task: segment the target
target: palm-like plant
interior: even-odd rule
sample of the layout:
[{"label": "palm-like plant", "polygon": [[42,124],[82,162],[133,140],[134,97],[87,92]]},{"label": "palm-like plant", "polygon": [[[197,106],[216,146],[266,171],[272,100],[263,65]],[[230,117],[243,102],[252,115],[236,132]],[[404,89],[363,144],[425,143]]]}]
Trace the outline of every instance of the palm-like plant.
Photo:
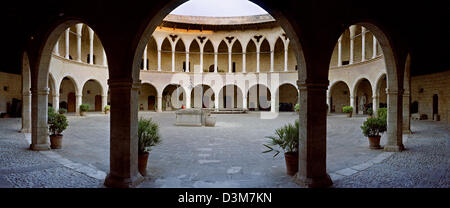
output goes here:
[{"label": "palm-like plant", "polygon": [[159,127],[157,123],[151,120],[153,119],[148,119],[140,118],[138,124],[138,148],[139,154],[147,153],[151,150],[150,148],[160,143],[161,142],[161,138],[159,132]]},{"label": "palm-like plant", "polygon": [[299,122],[297,119],[294,124],[288,124],[275,130],[275,136],[267,136],[265,137],[271,140],[268,144],[263,144],[264,146],[268,148],[269,149],[265,151],[262,153],[266,153],[274,151],[275,153],[276,154],[272,157],[276,157],[280,152],[280,150],[274,149],[274,146],[279,146],[283,151],[287,153],[292,152],[298,152],[299,140]]}]

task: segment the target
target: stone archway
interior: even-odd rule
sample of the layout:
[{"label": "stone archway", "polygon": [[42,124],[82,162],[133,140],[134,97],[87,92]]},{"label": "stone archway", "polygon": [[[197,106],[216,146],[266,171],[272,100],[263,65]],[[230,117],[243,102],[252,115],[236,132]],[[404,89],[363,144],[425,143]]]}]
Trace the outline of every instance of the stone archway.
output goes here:
[{"label": "stone archway", "polygon": [[341,81],[339,81],[335,83],[330,87],[330,93],[329,100],[330,98],[329,104],[330,102],[330,112],[334,112],[341,113],[343,112],[342,109],[344,106],[350,106],[350,90],[348,86],[345,82]]},{"label": "stone archway", "polygon": [[295,104],[299,103],[298,102],[298,92],[297,88],[293,85],[289,83],[281,84],[278,88],[277,99],[279,102],[279,111],[294,111]]},{"label": "stone archway", "polygon": [[270,89],[266,86],[261,84],[257,84],[249,88],[247,95],[247,101],[249,110],[254,111],[270,111],[271,107],[271,94]]},{"label": "stone archway", "polygon": [[191,91],[191,107],[196,108],[214,108],[215,96],[214,92],[210,86],[209,85],[201,84],[203,85],[198,85],[194,87]]},{"label": "stone archway", "polygon": [[354,95],[354,102],[356,103],[352,104],[355,106],[354,112],[358,114],[366,114],[368,108],[373,108],[372,105],[373,96],[372,93],[372,86],[369,80],[365,78],[361,78],[363,79],[358,80],[355,85],[353,91]]},{"label": "stone archway", "polygon": [[99,112],[103,111],[102,100],[103,90],[101,85],[100,82],[94,79],[90,79],[84,83],[82,91],[82,103],[84,104],[88,104],[90,107],[90,111],[94,111]]},{"label": "stone archway", "polygon": [[242,91],[238,86],[234,85],[227,85],[223,87],[222,87],[219,92],[219,96],[215,99],[218,99],[218,108],[221,109],[237,109],[235,108],[242,109],[243,107],[243,96]]}]

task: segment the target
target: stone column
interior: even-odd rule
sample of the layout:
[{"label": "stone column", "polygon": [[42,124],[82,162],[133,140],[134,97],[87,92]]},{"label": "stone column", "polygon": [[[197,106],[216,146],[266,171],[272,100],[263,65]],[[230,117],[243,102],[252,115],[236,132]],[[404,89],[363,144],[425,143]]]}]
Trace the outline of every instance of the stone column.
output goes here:
[{"label": "stone column", "polygon": [[242,68],[242,72],[245,73],[246,73],[246,53],[244,50],[242,53],[242,65],[243,63]]},{"label": "stone column", "polygon": [[247,97],[245,96],[243,96],[243,109],[246,110],[248,109]]},{"label": "stone column", "polygon": [[204,68],[203,67],[203,49],[204,51],[203,46],[201,46],[200,49],[200,73],[203,73]]},{"label": "stone column", "polygon": [[65,31],[65,58],[68,59],[69,59],[70,52],[69,47],[70,43],[69,45],[70,32],[70,28],[67,28]]},{"label": "stone column", "polygon": [[190,71],[189,67],[190,69],[189,64],[189,49],[190,48],[186,47],[186,65],[185,63],[186,72],[189,72]]},{"label": "stone column", "polygon": [[[273,113],[278,112],[279,98],[279,96],[276,96],[275,93],[272,93],[271,98],[271,112]],[[272,92],[274,92],[273,90]]]},{"label": "stone column", "polygon": [[300,107],[299,116],[299,124],[300,128],[299,133],[299,172],[293,177],[296,183],[310,187],[327,187],[332,185],[332,181],[326,171],[326,114],[326,92],[328,88],[328,82],[318,83],[309,83],[297,81],[299,88],[299,103]]},{"label": "stone column", "polygon": [[372,99],[373,99],[372,103],[373,103],[372,107],[374,115],[375,117],[377,114],[379,103],[379,97],[377,96],[373,96]]},{"label": "stone column", "polygon": [[158,95],[157,98],[157,112],[162,112],[162,95]]},{"label": "stone column", "polygon": [[353,64],[354,62],[354,40],[356,27],[357,26],[353,25],[351,26],[350,27],[350,57],[349,64]]},{"label": "stone column", "polygon": [[35,89],[31,89],[32,93],[32,129],[30,149],[33,150],[50,150],[49,142],[48,127],[47,122],[48,116],[47,118],[48,100],[49,88],[39,89],[33,88]]},{"label": "stone column", "polygon": [[351,95],[350,98],[350,105],[353,109],[353,114],[354,114],[358,113],[356,111],[356,101],[355,96]]},{"label": "stone column", "polygon": [[342,35],[341,35],[338,40],[338,66],[342,66]]},{"label": "stone column", "polygon": [[103,48],[103,66],[107,66],[107,58],[105,50]]},{"label": "stone column", "polygon": [[172,72],[175,72],[175,46],[172,46]]},{"label": "stone column", "polygon": [[191,93],[186,92],[185,94],[186,94],[185,98],[186,96],[186,103],[185,101],[186,105],[186,109],[192,108],[191,107]]},{"label": "stone column", "polygon": [[76,97],[76,107],[75,105],[76,109],[76,114],[79,115],[80,115],[80,106],[82,103],[82,94],[77,94]]},{"label": "stone column", "polygon": [[256,72],[259,73],[260,71],[260,45],[257,45],[256,50]]},{"label": "stone column", "polygon": [[158,66],[157,66],[159,73],[161,70],[161,48],[156,49],[158,50],[157,53],[157,60],[158,58],[157,62]]},{"label": "stone column", "polygon": [[89,64],[94,64],[93,55],[94,57],[94,49],[93,51],[94,43],[94,33],[92,29],[88,27],[89,35],[89,41],[90,45],[89,54]]},{"label": "stone column", "polygon": [[54,51],[55,55],[59,56],[60,55],[59,50],[59,37],[55,44]]},{"label": "stone column", "polygon": [[77,37],[77,59],[75,59],[79,62],[81,62],[81,45],[82,29],[82,24],[78,24],[76,25]]},{"label": "stone column", "polygon": [[274,72],[274,50],[271,50],[270,53],[270,72]]},{"label": "stone column", "polygon": [[138,139],[137,135],[138,107],[138,91],[141,83],[125,80],[109,80],[108,82],[111,95],[110,131],[110,171],[105,180],[105,185],[109,187],[119,187],[123,188],[134,187],[144,180],[142,176],[138,171]]},{"label": "stone column", "polygon": [[231,45],[229,46],[228,47],[228,73],[232,73],[232,49]]},{"label": "stone column", "polygon": [[288,70],[288,49],[286,46],[284,53],[284,71],[287,72]]},{"label": "stone column", "polygon": [[53,105],[53,109],[56,111],[54,112],[58,112],[59,108],[59,101],[60,95],[58,94],[54,94],[53,96],[52,94],[53,100],[52,99]]},{"label": "stone column", "polygon": [[402,107],[403,92],[386,89],[387,97],[388,109],[387,116],[387,130],[386,134],[387,136],[387,141],[384,148],[385,151],[398,152],[404,150],[402,138],[402,117],[403,111]]},{"label": "stone column", "polygon": [[[217,96],[216,94],[214,102],[215,106],[215,110],[218,111],[219,109],[219,93],[217,93]],[[225,94],[225,90],[224,88],[224,92]]]},{"label": "stone column", "polygon": [[218,71],[218,65],[217,67],[218,60],[218,49],[216,50],[215,48],[214,50],[214,72],[217,73]]},{"label": "stone column", "polygon": [[373,35],[373,51],[372,58],[375,58],[377,53],[377,41],[375,35]]},{"label": "stone column", "polygon": [[362,27],[361,28],[361,34],[362,40],[361,45],[362,43],[361,52],[361,62],[365,61],[365,38],[366,28]]},{"label": "stone column", "polygon": [[148,70],[147,61],[147,56],[148,58],[147,53],[147,44],[144,50],[143,57],[143,70]]},{"label": "stone column", "polygon": [[28,88],[28,90],[24,90],[22,97],[23,98],[22,105],[22,127],[21,132],[24,133],[31,133],[31,101],[32,103],[31,98],[32,97],[31,93]]},{"label": "stone column", "polygon": [[102,111],[104,111],[104,109],[107,104],[107,95],[102,95]]},{"label": "stone column", "polygon": [[405,134],[409,134],[411,133],[410,122],[411,117],[410,112],[410,93],[409,91],[405,91],[403,95],[403,133]]}]

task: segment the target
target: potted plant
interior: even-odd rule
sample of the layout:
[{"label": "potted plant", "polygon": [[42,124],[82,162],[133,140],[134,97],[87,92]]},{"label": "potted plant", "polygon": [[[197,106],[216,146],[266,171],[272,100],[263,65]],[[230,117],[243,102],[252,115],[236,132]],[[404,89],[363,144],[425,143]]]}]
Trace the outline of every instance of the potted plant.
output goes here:
[{"label": "potted plant", "polygon": [[63,108],[59,108],[58,111],[59,114],[65,114],[67,111],[67,109]]},{"label": "potted plant", "polygon": [[85,116],[86,114],[85,112],[89,111],[90,107],[89,104],[81,104],[80,107],[80,114],[81,116]]},{"label": "potted plant", "polygon": [[377,118],[378,118],[382,119],[387,120],[387,108],[379,108],[377,111]]},{"label": "potted plant", "polygon": [[146,175],[146,171],[148,158],[151,147],[156,145],[160,143],[161,142],[161,138],[159,132],[159,125],[152,120],[153,119],[148,119],[140,118],[138,122],[138,164],[139,172],[144,176]]},{"label": "potted plant", "polygon": [[275,130],[275,136],[267,136],[266,138],[270,139],[270,142],[267,144],[262,144],[269,149],[262,153],[266,153],[274,151],[276,154],[272,157],[276,157],[281,151],[274,149],[274,146],[279,146],[284,152],[287,171],[287,175],[293,176],[298,170],[298,157],[299,135],[299,123],[297,119],[294,124],[288,124]]},{"label": "potted plant", "polygon": [[49,109],[48,114],[48,120],[50,137],[51,147],[53,149],[60,149],[62,145],[62,140],[63,136],[61,133],[68,127],[68,123],[67,119],[65,115],[59,113],[55,113],[53,109]]},{"label": "potted plant", "polygon": [[107,114],[109,113],[110,109],[110,105],[105,105],[104,109],[104,113]]},{"label": "potted plant", "polygon": [[296,105],[295,103],[294,110],[295,112],[299,113],[300,107],[298,103]]},{"label": "potted plant", "polygon": [[343,106],[343,110],[342,108],[343,113],[347,113],[347,117],[352,117],[353,109],[351,106]]},{"label": "potted plant", "polygon": [[368,118],[363,124],[361,127],[363,135],[367,137],[368,137],[370,150],[371,149],[377,149],[381,148],[380,146],[380,142],[381,134],[387,130],[387,124],[385,119],[381,118]]},{"label": "potted plant", "polygon": [[368,118],[372,118],[373,116],[373,109],[372,108],[368,108],[366,112],[367,112],[368,116]]}]

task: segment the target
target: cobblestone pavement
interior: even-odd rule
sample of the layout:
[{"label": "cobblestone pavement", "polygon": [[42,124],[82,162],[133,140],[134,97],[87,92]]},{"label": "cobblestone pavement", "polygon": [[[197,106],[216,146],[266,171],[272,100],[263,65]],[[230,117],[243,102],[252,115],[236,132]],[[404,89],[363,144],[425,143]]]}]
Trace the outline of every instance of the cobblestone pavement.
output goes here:
[{"label": "cobblestone pavement", "polygon": [[431,188],[433,187],[450,188],[450,125],[446,124],[429,121],[412,121],[412,128],[413,134],[408,135],[408,141],[406,145],[407,150],[401,153],[395,154],[381,163],[376,164],[365,170],[340,180],[334,181],[336,187],[353,187],[364,188],[373,187],[388,188],[392,187],[401,188]]},{"label": "cobblestone pavement", "polygon": [[[251,113],[247,115],[215,115],[217,119],[216,127],[182,127],[174,125],[175,117],[174,113],[141,112],[140,116],[152,118],[161,125],[162,143],[151,150],[148,166],[148,178],[138,187],[298,187],[285,172],[284,158],[280,156],[273,159],[272,154],[261,154],[266,149],[262,144],[268,141],[264,137],[273,134],[275,129],[298,118],[292,113],[282,113],[277,119],[271,120],[260,119],[258,113]],[[414,134],[410,136],[406,145],[408,150],[399,154],[386,153],[381,150],[369,150],[367,138],[363,137],[359,127],[365,118],[361,117],[347,118],[343,115],[329,115],[327,123],[327,170],[337,187],[449,187],[449,125],[435,122],[412,122]],[[64,133],[63,149],[44,152],[29,151],[24,135],[17,132],[20,128],[20,119],[0,119],[0,156],[0,187],[102,187],[101,183],[109,168],[109,116],[101,114],[90,114],[85,118],[69,116],[69,127]],[[386,141],[383,135],[381,144]]]},{"label": "cobblestone pavement", "polygon": [[55,162],[39,152],[28,150],[29,144],[26,142],[24,134],[17,133],[21,126],[21,119],[9,118],[7,119],[0,119],[0,187],[7,188],[17,187],[22,188],[28,188],[41,187],[45,188],[72,187],[101,187],[102,181],[88,176],[84,174],[65,167]]}]

